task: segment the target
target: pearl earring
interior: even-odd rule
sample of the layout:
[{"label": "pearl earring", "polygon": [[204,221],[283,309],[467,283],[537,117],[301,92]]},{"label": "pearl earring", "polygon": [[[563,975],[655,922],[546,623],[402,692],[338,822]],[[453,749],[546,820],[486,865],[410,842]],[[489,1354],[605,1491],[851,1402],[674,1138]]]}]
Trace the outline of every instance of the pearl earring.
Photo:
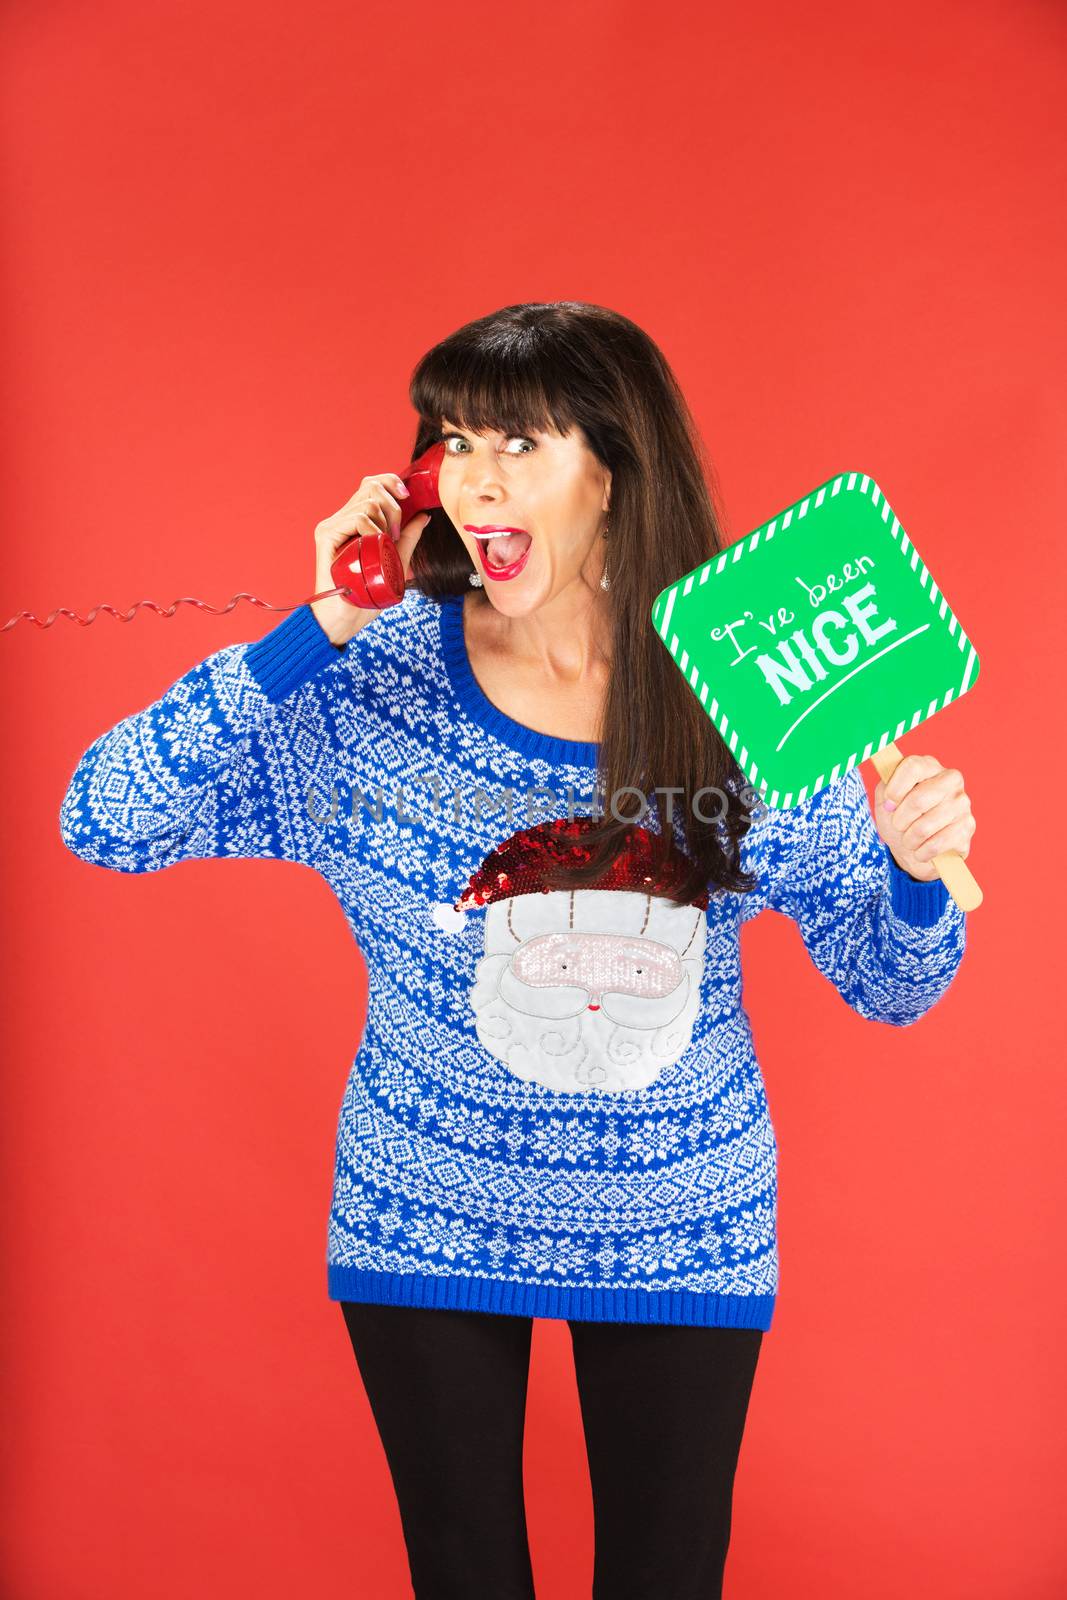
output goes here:
[{"label": "pearl earring", "polygon": [[483,580],[480,574],[473,570],[469,575],[469,581],[470,585],[478,587],[483,586]]}]

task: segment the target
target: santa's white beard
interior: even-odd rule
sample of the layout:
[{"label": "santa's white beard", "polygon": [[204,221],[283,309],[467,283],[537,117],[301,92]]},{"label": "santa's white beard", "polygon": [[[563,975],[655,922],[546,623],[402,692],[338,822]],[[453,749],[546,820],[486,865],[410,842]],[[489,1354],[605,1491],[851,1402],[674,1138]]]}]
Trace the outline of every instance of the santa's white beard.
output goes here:
[{"label": "santa's white beard", "polygon": [[[590,1010],[584,991],[544,990],[521,984],[508,969],[508,957],[486,956],[478,963],[477,980],[471,994],[478,1036],[483,1046],[517,1076],[560,1092],[585,1093],[596,1091],[615,1093],[644,1089],[657,1078],[664,1066],[676,1060],[689,1044],[699,1004],[699,986],[688,972],[674,993],[647,1002],[648,1025],[639,1027],[612,1018],[612,995],[602,995],[600,1010]],[[632,997],[626,997],[629,1011],[633,1009]]]}]

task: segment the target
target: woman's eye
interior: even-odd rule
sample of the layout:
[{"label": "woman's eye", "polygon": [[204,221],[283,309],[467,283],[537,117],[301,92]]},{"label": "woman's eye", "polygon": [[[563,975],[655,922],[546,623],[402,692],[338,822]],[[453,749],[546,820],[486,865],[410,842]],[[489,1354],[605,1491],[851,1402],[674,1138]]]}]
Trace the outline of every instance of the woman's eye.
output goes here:
[{"label": "woman's eye", "polygon": [[[447,449],[448,444],[454,440],[466,445],[467,440],[460,435],[452,433],[442,435],[442,441],[446,444],[446,454],[454,455],[464,453],[460,451],[454,451]],[[537,449],[536,442],[525,436],[515,436],[508,442],[526,443],[533,450]],[[524,451],[519,453],[530,453]]]}]

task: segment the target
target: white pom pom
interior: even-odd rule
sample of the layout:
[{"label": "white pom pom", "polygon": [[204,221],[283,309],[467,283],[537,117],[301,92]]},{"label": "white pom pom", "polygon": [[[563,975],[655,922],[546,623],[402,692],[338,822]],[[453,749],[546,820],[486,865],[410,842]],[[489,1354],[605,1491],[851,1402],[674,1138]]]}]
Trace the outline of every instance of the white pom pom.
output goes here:
[{"label": "white pom pom", "polygon": [[464,926],[465,916],[464,912],[456,910],[452,904],[435,904],[431,910],[431,916],[435,925],[444,932],[450,934],[458,934]]}]

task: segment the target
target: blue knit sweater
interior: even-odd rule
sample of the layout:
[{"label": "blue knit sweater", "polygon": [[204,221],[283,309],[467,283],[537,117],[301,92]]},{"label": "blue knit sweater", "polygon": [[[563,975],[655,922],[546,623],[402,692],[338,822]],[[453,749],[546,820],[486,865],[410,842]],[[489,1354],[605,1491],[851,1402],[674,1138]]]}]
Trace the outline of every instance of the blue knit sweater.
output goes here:
[{"label": "blue knit sweater", "polygon": [[542,831],[552,819],[590,815],[598,746],[532,731],[493,706],[472,674],[463,633],[463,596],[439,604],[414,589],[338,649],[305,605],[253,642],[226,646],[193,667],[155,702],[96,738],[74,770],[60,812],[61,839],[82,860],[122,872],[149,873],[192,858],[280,858],[321,872],[340,902],[370,973],[366,1024],[341,1100],[327,1246],[327,1293],[333,1298],[594,1320],[770,1327],[778,1285],[776,1141],[742,996],[739,926],[768,907],[794,918],[813,963],[862,1017],[902,1026],[916,1021],[943,995],[963,956],[966,922],[939,880],[921,884],[899,869],[879,837],[856,769],[789,812],[758,807],[742,846],[742,865],[759,873],[755,893],[712,895],[703,911],[636,888],[482,895],[487,869]]}]

